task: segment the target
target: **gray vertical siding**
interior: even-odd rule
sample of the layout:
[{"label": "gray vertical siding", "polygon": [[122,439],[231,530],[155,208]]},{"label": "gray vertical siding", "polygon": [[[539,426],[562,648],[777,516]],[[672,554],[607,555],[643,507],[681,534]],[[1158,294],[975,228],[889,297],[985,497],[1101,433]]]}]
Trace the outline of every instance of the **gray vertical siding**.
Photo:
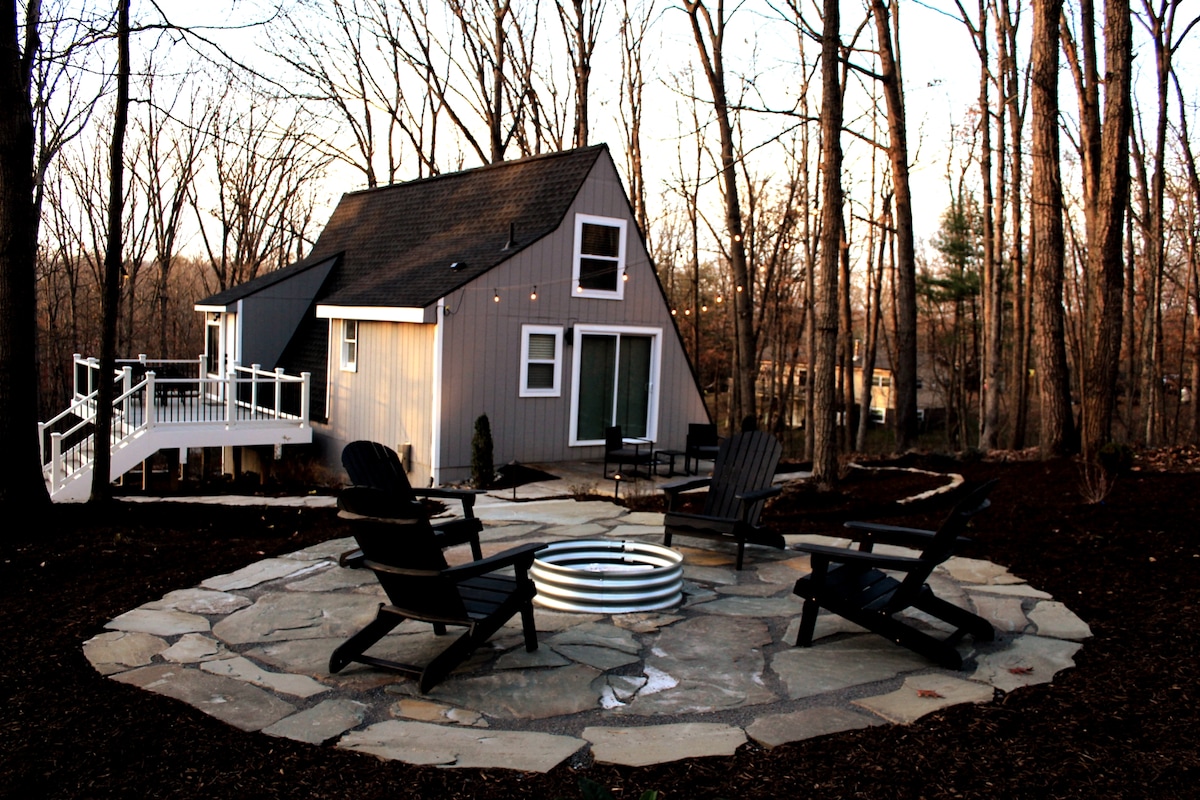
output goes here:
[{"label": "gray vertical siding", "polygon": [[[492,426],[497,466],[515,460],[527,463],[601,458],[603,447],[569,447],[572,382],[571,369],[572,343],[565,337],[561,397],[520,398],[521,334],[523,324],[557,325],[567,329],[581,323],[661,328],[661,364],[657,445],[662,448],[682,447],[688,422],[707,421],[707,414],[629,207],[624,188],[607,153],[596,164],[557,232],[538,242],[447,299],[443,350],[441,480],[448,483],[468,476],[474,418],[486,412]],[[629,278],[623,300],[581,298],[571,293],[575,213],[627,219],[626,268]],[[532,302],[528,295],[536,284],[538,299]]]}]

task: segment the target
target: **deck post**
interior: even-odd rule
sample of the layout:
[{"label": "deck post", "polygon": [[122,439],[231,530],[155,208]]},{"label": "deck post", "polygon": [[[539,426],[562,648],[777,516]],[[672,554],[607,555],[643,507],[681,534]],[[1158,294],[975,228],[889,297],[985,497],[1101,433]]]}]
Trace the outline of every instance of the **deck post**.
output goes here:
[{"label": "deck post", "polygon": [[251,383],[252,387],[251,391],[250,412],[252,418],[256,416],[259,405],[259,399],[258,395],[259,385],[259,375],[261,368],[260,364],[255,363],[251,365]]},{"label": "deck post", "polygon": [[311,425],[310,412],[310,404],[311,406],[310,394],[311,372],[301,372],[302,384],[301,409],[301,421],[302,427],[308,427]]},{"label": "deck post", "polygon": [[62,464],[62,433],[58,432],[51,433],[51,453],[50,476],[51,491],[58,490],[63,473]]},{"label": "deck post", "polygon": [[274,419],[282,419],[281,403],[281,399],[284,371],[282,367],[275,367],[275,374],[274,403]]},{"label": "deck post", "polygon": [[233,426],[235,421],[235,400],[234,395],[236,388],[236,374],[232,369],[227,373],[225,391],[226,409],[225,411],[226,417],[225,421],[227,429]]},{"label": "deck post", "polygon": [[154,371],[147,371],[146,378],[144,401],[144,414],[143,421],[146,428],[150,429],[154,427],[156,421],[154,404],[156,375]]}]

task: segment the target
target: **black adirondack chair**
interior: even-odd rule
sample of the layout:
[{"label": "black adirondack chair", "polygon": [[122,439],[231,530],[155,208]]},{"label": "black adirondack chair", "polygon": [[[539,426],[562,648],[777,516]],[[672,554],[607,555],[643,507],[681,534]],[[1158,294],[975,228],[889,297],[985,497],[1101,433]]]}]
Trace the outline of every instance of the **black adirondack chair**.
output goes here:
[{"label": "black adirondack chair", "polygon": [[644,443],[649,448],[650,442],[641,442],[625,443],[621,426],[613,426],[605,429],[605,452],[604,475],[605,479],[609,478],[609,464],[616,464],[618,475],[624,465],[633,466],[636,473],[637,467],[650,465],[653,459],[652,451],[648,449],[643,452],[641,448]]},{"label": "black adirondack chair", "polygon": [[[374,620],[339,646],[330,656],[329,671],[335,674],[353,661],[405,674],[418,680],[419,691],[424,693],[437,684],[516,614],[521,615],[526,650],[533,652],[538,646],[532,601],[537,591],[528,573],[536,552],[543,544],[527,544],[459,566],[449,567],[442,551],[442,544],[419,506],[413,503],[405,515],[397,508],[387,520],[359,516],[351,520],[352,529],[364,557],[360,565],[374,571],[390,602],[381,604]],[[448,626],[462,626],[466,630],[424,666],[406,664],[371,655],[365,652],[407,618],[430,623],[436,635],[446,635]],[[342,493],[350,496],[344,506],[353,507],[357,486]],[[514,575],[496,573],[512,568]],[[396,527],[407,529],[397,536]]]},{"label": "black adirondack chair", "polygon": [[[434,522],[432,526],[443,547],[466,543],[470,544],[473,557],[477,560],[482,558],[479,536],[484,524],[474,516],[474,503],[478,492],[470,490],[429,488],[413,489],[397,453],[389,447],[375,442],[360,440],[347,444],[340,457],[354,487],[370,487],[375,492],[357,492],[352,495],[352,502],[357,506],[349,510],[356,514],[383,518],[409,513],[410,506],[422,497],[461,502],[463,517]],[[362,561],[361,550],[354,550],[341,555],[341,565],[354,567]]]},{"label": "black adirondack chair", "polygon": [[[780,494],[781,488],[771,483],[783,449],[778,440],[767,432],[753,431],[733,435],[722,442],[717,453],[712,476],[686,479],[665,484],[661,487],[668,495],[668,510],[665,517],[664,545],[670,546],[674,535],[697,537],[737,542],[736,569],[741,570],[746,543],[760,544],[782,549],[785,544],[782,536],[760,525],[760,518],[767,499]],[[686,513],[681,510],[684,499],[681,493],[708,486],[702,513]]]},{"label": "black adirondack chair", "polygon": [[[689,423],[685,443],[685,450],[684,473],[690,475],[699,473],[699,461],[704,460],[715,460],[719,449],[720,442],[716,424],[696,423]],[[695,468],[691,467],[694,460]]]},{"label": "black adirondack chair", "polygon": [[[812,573],[796,582],[793,593],[805,599],[796,645],[811,646],[819,608],[824,608],[949,668],[962,669],[962,659],[955,646],[969,633],[976,641],[992,641],[995,632],[988,620],[935,596],[927,581],[934,568],[948,559],[960,544],[969,540],[960,537],[971,517],[989,505],[987,497],[997,481],[991,481],[977,488],[960,501],[936,531],[862,522],[846,522],[850,537],[860,543],[857,549],[804,544],[795,548],[811,555]],[[896,616],[911,607],[953,626],[951,634],[940,638]],[[919,551],[919,556],[880,555],[872,551],[875,544],[899,545]]]}]

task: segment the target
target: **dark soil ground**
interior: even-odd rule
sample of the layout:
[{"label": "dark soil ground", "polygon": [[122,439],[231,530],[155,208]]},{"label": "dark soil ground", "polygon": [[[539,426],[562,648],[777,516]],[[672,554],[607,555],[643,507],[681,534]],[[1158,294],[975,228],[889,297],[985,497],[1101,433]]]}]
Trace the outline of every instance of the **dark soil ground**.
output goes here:
[{"label": "dark soil ground", "polygon": [[[561,766],[547,775],[415,767],[235,730],[181,703],[103,678],[85,660],[80,646],[109,619],[142,603],[260,559],[342,534],[332,511],[244,509],[208,506],[118,504],[109,511],[59,506],[33,519],[7,520],[0,550],[0,796],[26,798],[298,798],[580,798],[579,779],[592,779],[623,799],[656,789],[662,798],[919,798],[988,797],[1178,798],[1200,796],[1200,649],[1197,577],[1200,572],[1200,481],[1191,452],[1140,455],[1135,471],[1117,479],[1103,503],[1084,504],[1080,468],[1069,461],[908,459],[911,465],[964,474],[969,483],[1000,477],[990,510],[976,519],[970,555],[995,561],[1062,601],[1089,623],[1095,635],[1077,656],[1077,666],[1044,685],[1020,689],[984,705],[960,705],[903,727],[883,726],[766,750],[749,744],[732,757],[695,760],[644,768]],[[767,513],[779,529],[833,530],[846,518],[879,517],[916,525],[935,524],[947,501],[902,510],[890,501],[930,481],[901,473],[853,474],[840,494],[790,490]]]}]

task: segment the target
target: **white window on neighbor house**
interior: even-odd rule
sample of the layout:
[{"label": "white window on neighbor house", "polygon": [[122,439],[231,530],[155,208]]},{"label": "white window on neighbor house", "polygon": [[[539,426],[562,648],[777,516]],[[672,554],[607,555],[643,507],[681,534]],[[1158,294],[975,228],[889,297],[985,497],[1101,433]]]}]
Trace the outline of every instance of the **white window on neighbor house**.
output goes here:
[{"label": "white window on neighbor house", "polygon": [[625,279],[626,220],[577,213],[575,220],[573,275],[573,294],[578,297],[610,299],[623,299]]},{"label": "white window on neighbor house", "polygon": [[358,320],[342,320],[341,352],[341,370],[352,372],[357,372],[358,338]]},{"label": "white window on neighbor house", "polygon": [[891,379],[890,375],[883,375],[875,373],[872,378],[872,385],[878,387],[882,387],[886,388],[891,386]]},{"label": "white window on neighbor house", "polygon": [[562,352],[563,346],[563,328],[554,326],[522,325],[521,377],[520,397],[556,397],[561,395]]}]

